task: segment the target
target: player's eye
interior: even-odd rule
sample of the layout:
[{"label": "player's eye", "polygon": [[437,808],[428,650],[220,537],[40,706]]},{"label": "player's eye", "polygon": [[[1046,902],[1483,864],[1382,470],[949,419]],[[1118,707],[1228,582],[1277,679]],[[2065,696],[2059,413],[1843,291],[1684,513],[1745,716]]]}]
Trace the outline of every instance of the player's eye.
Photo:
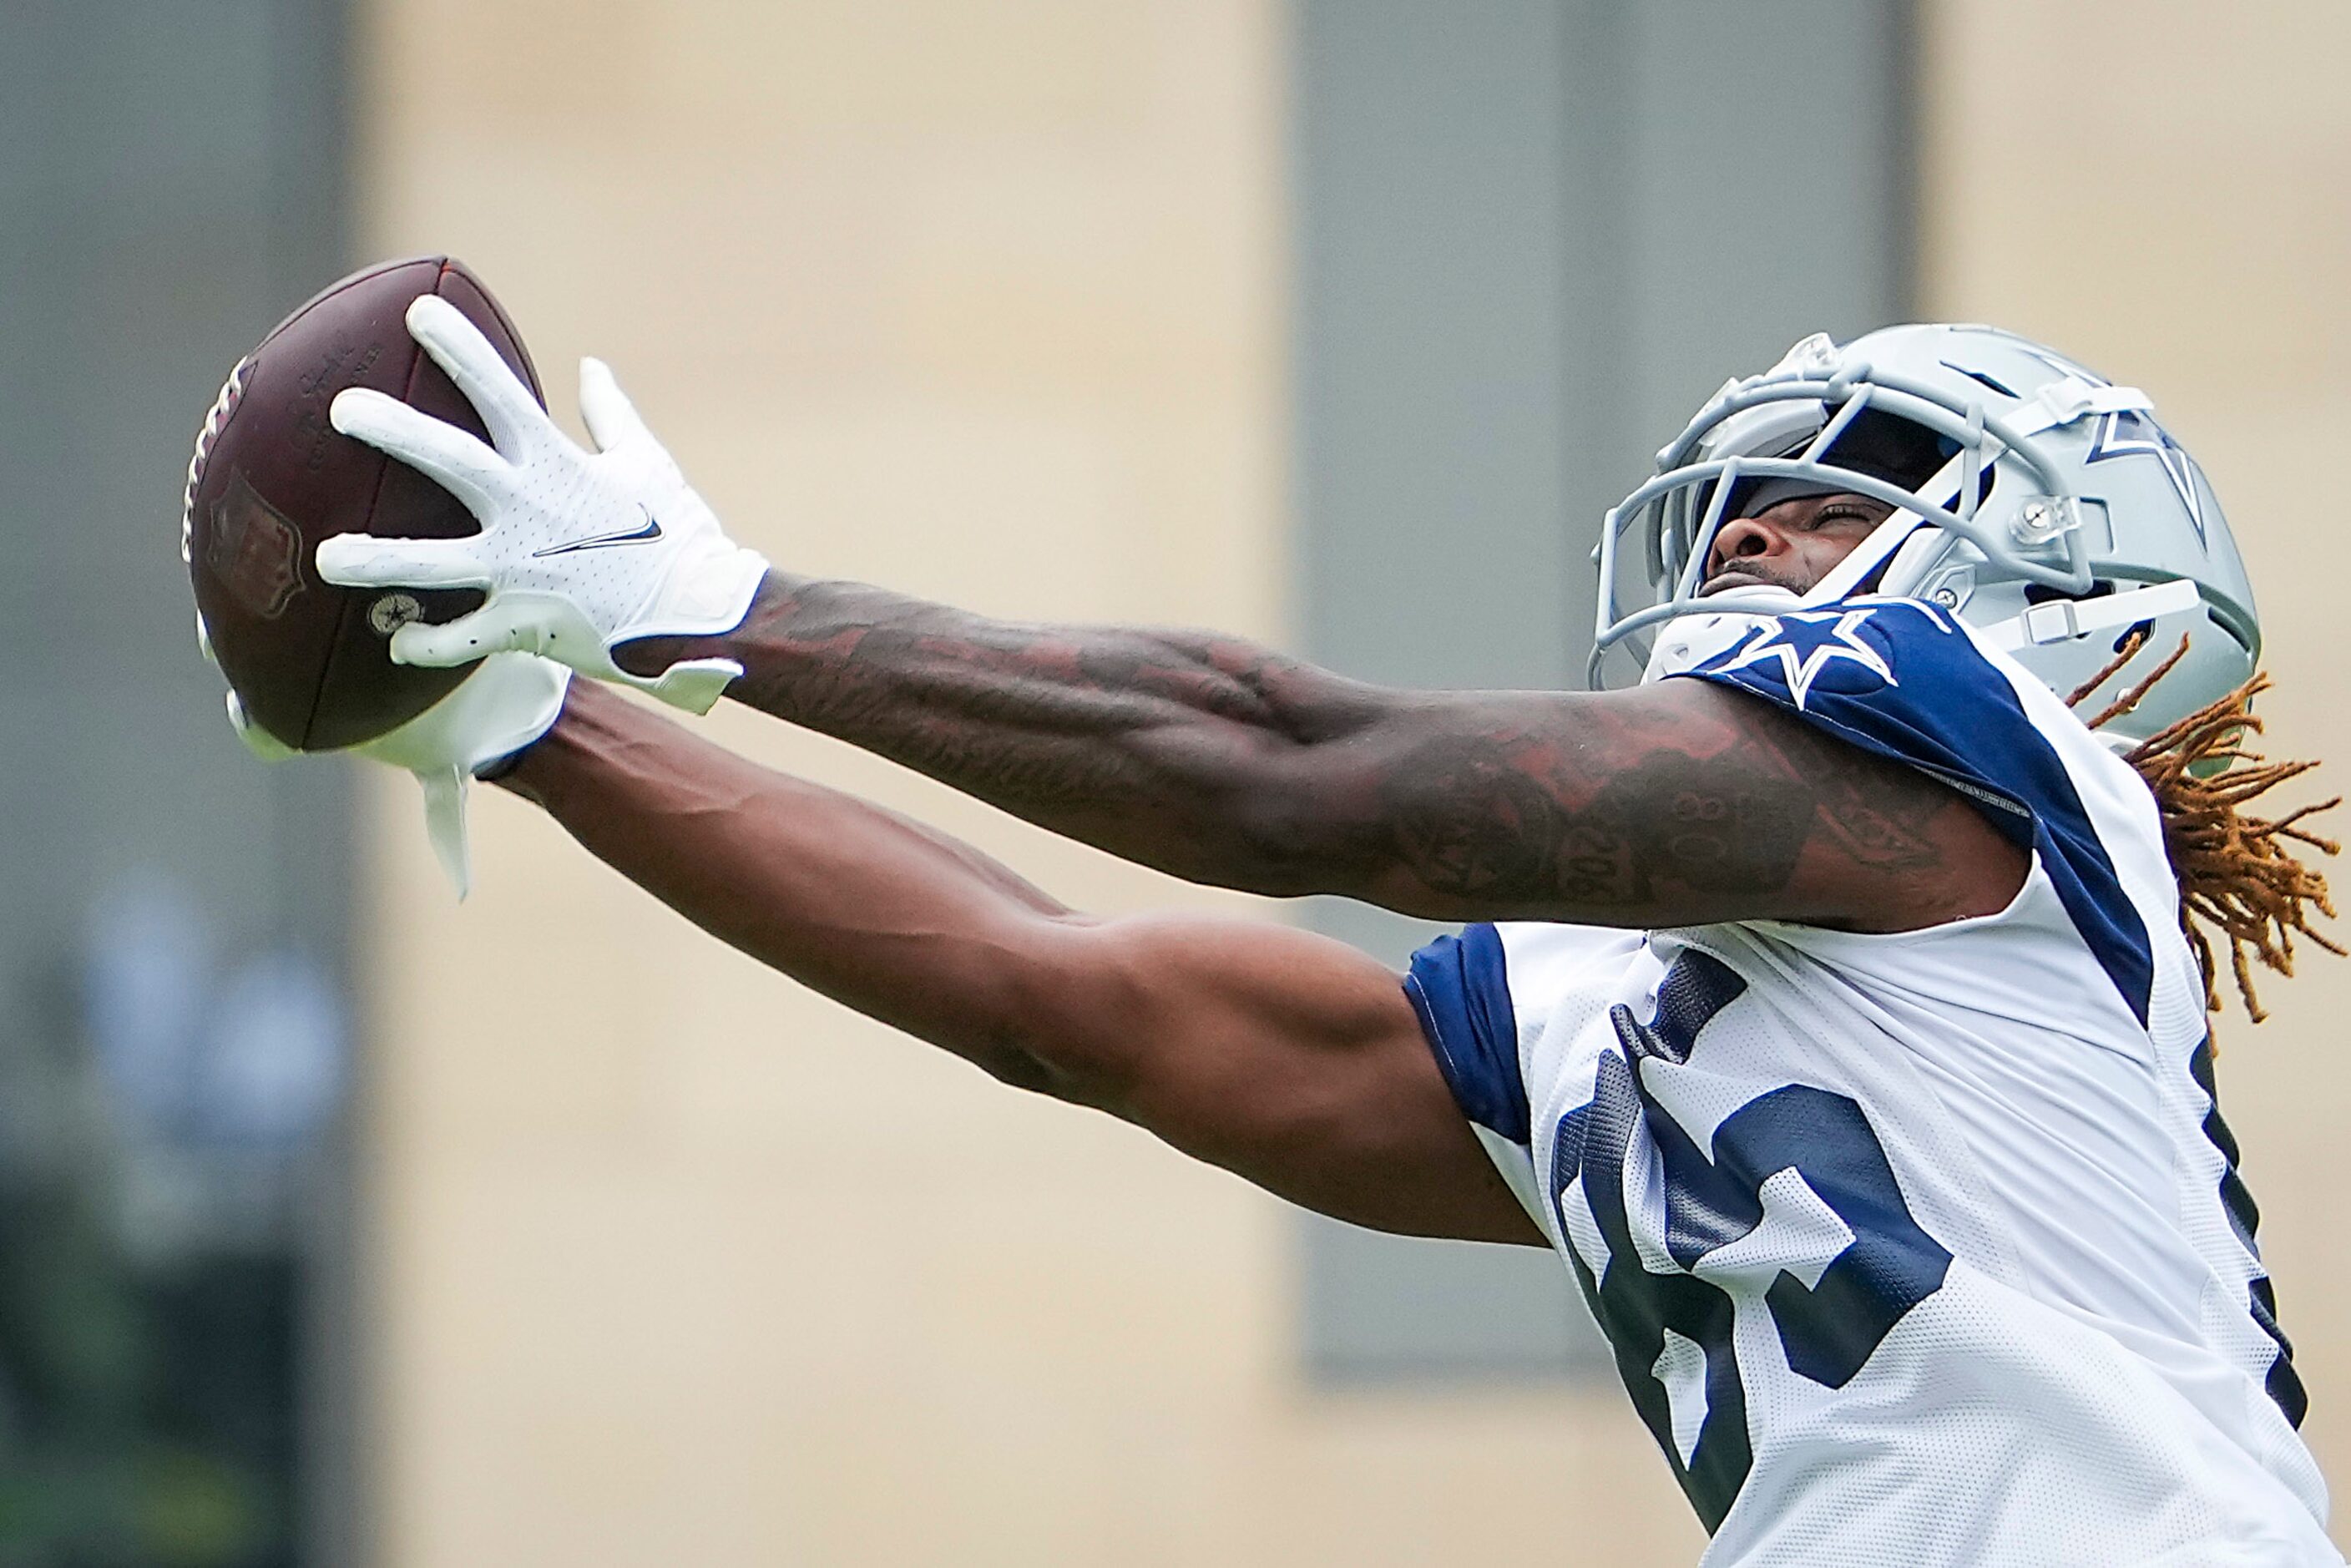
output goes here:
[{"label": "player's eye", "polygon": [[1875,514],[1871,509],[1857,504],[1846,504],[1823,507],[1813,514],[1807,524],[1809,528],[1817,528],[1837,520],[1875,521]]}]

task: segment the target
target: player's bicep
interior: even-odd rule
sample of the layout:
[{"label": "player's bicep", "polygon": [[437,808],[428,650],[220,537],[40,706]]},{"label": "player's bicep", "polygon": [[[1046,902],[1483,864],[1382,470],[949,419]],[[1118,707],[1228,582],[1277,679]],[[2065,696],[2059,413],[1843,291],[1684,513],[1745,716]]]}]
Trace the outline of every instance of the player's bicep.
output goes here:
[{"label": "player's bicep", "polygon": [[1454,705],[1416,709],[1392,750],[1382,789],[1397,851],[1379,902],[1440,918],[1558,920],[1638,928],[1771,917],[1894,931],[1997,909],[2022,882],[2023,861],[1961,796],[1903,764],[1847,746],[1751,695],[1698,681],[1672,681],[1620,694],[1467,694]]},{"label": "player's bicep", "polygon": [[1083,1064],[1084,1098],[1295,1203],[1353,1223],[1402,1233],[1541,1245],[1544,1240],[1492,1165],[1455,1101],[1397,974],[1346,945],[1286,926],[1165,915],[1057,927],[1039,978],[1053,994],[1038,1007],[1039,1032],[1029,1048],[1045,1060]]},{"label": "player's bicep", "polygon": [[1985,806],[1909,765],[1824,733],[1791,713],[1739,689],[1686,680],[1666,683],[1683,700],[1726,706],[1728,722],[1740,733],[1747,767],[1783,772],[1799,789],[1804,811],[1803,831],[1771,916],[1875,932],[1918,930],[1953,920],[1997,913],[2013,898],[2027,875],[2030,855],[1990,821]]}]

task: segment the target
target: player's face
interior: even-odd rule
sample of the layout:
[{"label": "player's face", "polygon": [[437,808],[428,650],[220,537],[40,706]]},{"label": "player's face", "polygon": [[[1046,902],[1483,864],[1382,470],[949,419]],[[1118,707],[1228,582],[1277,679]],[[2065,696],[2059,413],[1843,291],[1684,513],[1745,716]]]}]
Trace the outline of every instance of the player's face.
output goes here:
[{"label": "player's face", "polygon": [[1800,593],[1810,591],[1892,512],[1888,504],[1856,495],[1841,493],[1786,500],[1754,515],[1723,522],[1709,552],[1702,594],[1733,587],[1774,586]]}]

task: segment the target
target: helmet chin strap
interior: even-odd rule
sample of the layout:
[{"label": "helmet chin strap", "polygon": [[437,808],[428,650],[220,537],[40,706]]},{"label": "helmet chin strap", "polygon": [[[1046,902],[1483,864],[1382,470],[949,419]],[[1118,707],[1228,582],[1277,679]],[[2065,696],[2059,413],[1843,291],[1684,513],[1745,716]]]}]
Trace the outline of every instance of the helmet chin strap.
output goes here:
[{"label": "helmet chin strap", "polygon": [[2092,599],[2072,600],[2060,599],[2031,605],[2015,617],[1980,629],[1993,646],[2011,652],[2025,646],[2057,643],[2202,608],[2202,597],[2193,579],[2180,578]]}]

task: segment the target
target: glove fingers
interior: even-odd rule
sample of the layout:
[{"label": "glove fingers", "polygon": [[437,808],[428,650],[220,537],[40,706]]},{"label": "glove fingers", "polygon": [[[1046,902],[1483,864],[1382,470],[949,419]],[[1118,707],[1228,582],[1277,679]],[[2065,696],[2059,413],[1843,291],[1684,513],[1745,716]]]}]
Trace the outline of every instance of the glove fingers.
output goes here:
[{"label": "glove fingers", "polygon": [[464,902],[470,891],[471,871],[465,806],[468,777],[463,769],[451,768],[415,771],[414,775],[423,789],[428,840],[460,903]]},{"label": "glove fingers", "polygon": [[339,393],[330,405],[330,422],[339,432],[375,447],[426,475],[444,486],[486,523],[494,510],[508,467],[496,452],[469,434],[370,388],[349,388]]},{"label": "glove fingers", "polygon": [[319,575],[328,582],[343,587],[488,588],[493,581],[467,539],[454,540],[384,538],[360,534],[341,534],[319,542],[315,556]]},{"label": "glove fingers", "polygon": [[552,725],[561,709],[572,672],[553,662],[521,653],[501,653],[486,659],[441,701],[392,731],[351,748],[351,753],[420,774],[454,768],[469,773],[529,745]]},{"label": "glove fingers", "polygon": [[609,451],[630,442],[653,443],[653,436],[607,365],[599,359],[583,358],[580,367],[580,406],[582,419],[600,451]]},{"label": "glove fingers", "polygon": [[474,613],[443,624],[413,623],[400,630],[392,641],[391,654],[394,662],[444,668],[506,650],[536,653],[602,679],[621,675],[611,664],[603,635],[579,605],[561,594],[524,590],[502,591]]},{"label": "glove fingers", "polygon": [[484,768],[530,746],[549,730],[561,713],[571,676],[569,670],[543,659],[510,654],[490,659],[438,703],[386,735],[351,749],[355,754],[411,771],[424,789],[428,834],[437,858],[463,899],[470,883],[465,811],[467,781]]},{"label": "glove fingers", "polygon": [[522,433],[549,422],[535,397],[479,330],[459,309],[435,294],[414,298],[405,316],[410,333],[452,380],[481,415],[496,447],[511,455]]},{"label": "glove fingers", "polygon": [[550,636],[544,606],[523,595],[501,595],[478,610],[450,622],[435,624],[414,622],[399,629],[389,645],[393,663],[425,667],[450,667],[506,651],[544,653],[556,639]]}]

